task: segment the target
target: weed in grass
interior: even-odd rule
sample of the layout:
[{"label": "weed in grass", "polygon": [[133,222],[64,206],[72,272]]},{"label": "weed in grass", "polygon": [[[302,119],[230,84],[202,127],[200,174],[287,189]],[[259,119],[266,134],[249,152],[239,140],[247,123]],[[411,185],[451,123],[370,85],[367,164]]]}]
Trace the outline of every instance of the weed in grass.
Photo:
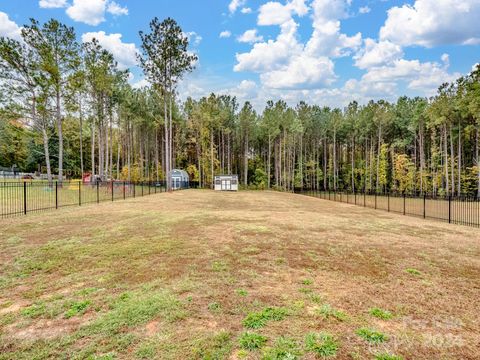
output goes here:
[{"label": "weed in grass", "polygon": [[76,302],[72,303],[67,311],[64,316],[66,319],[70,318],[74,316],[83,314],[91,303],[90,301],[86,300],[84,301]]},{"label": "weed in grass", "polygon": [[263,327],[267,321],[271,320],[278,321],[283,320],[288,314],[288,310],[284,308],[278,307],[268,307],[259,312],[255,312],[249,313],[243,321],[243,324],[245,327],[254,329]]},{"label": "weed in grass", "polygon": [[303,285],[308,285],[306,286],[311,285],[313,284],[313,281],[310,279],[304,279],[302,282]]},{"label": "weed in grass", "polygon": [[248,292],[246,290],[242,289],[237,289],[236,292],[237,295],[242,296],[247,296],[248,294]]},{"label": "weed in grass", "polygon": [[221,305],[220,304],[216,302],[211,302],[213,303],[209,303],[208,308],[209,310],[213,312],[217,312],[221,309]]},{"label": "weed in grass", "polygon": [[394,355],[387,353],[383,353],[375,355],[375,360],[403,360],[403,357]]},{"label": "weed in grass", "polygon": [[296,360],[300,356],[302,352],[295,340],[287,337],[279,337],[275,342],[274,346],[265,348],[263,353],[262,360]]},{"label": "weed in grass", "polygon": [[156,350],[153,344],[149,343],[144,343],[139,346],[135,353],[136,357],[140,359],[150,359],[154,358],[156,354]]},{"label": "weed in grass", "polygon": [[303,287],[299,289],[299,293],[300,292],[304,294],[310,294],[314,291],[310,288],[307,288]]},{"label": "weed in grass", "polygon": [[223,272],[227,270],[227,265],[225,262],[221,261],[213,261],[211,266],[213,271],[218,272]]},{"label": "weed in grass", "polygon": [[334,308],[329,304],[323,304],[317,311],[324,319],[333,318],[334,318],[339,321],[344,321],[347,319],[347,315],[343,312]]},{"label": "weed in grass", "polygon": [[312,352],[321,357],[328,357],[335,356],[339,347],[338,343],[335,338],[331,335],[327,333],[310,333],[306,335],[305,342],[305,347],[307,351]]},{"label": "weed in grass", "polygon": [[192,352],[193,358],[198,359],[219,360],[228,358],[229,354],[230,354],[233,347],[232,339],[232,335],[230,332],[222,331],[221,332],[211,335],[196,341]]},{"label": "weed in grass", "polygon": [[384,342],[388,340],[388,337],[384,334],[380,332],[367,328],[361,328],[356,331],[357,335],[368,342],[373,343],[380,343]]},{"label": "weed in grass", "polygon": [[310,300],[315,303],[317,303],[317,304],[322,302],[323,300],[322,296],[317,294],[310,294]]},{"label": "weed in grass", "polygon": [[418,276],[422,274],[421,273],[419,270],[412,268],[407,268],[405,271],[410,274]]},{"label": "weed in grass", "polygon": [[28,307],[21,310],[21,314],[26,317],[32,318],[36,318],[41,316],[45,314],[46,312],[46,307],[43,303],[41,304],[34,304]]},{"label": "weed in grass", "polygon": [[250,350],[255,350],[260,348],[266,343],[268,339],[265,336],[258,334],[250,332],[245,332],[240,336],[239,341],[240,345],[243,349]]},{"label": "weed in grass", "polygon": [[393,316],[393,314],[389,311],[381,309],[377,307],[376,307],[369,309],[369,314],[377,318],[384,320],[388,320],[392,318]]}]

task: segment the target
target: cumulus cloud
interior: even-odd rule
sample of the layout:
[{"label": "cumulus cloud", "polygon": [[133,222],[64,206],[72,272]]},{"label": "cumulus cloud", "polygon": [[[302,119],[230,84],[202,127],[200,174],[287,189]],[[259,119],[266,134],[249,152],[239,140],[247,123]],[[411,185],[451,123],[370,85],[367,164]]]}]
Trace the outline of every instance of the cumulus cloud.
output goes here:
[{"label": "cumulus cloud", "polygon": [[248,14],[252,12],[252,9],[248,7],[245,7],[241,9],[241,13],[246,14]]},{"label": "cumulus cloud", "polygon": [[263,36],[257,34],[257,29],[246,30],[242,35],[241,35],[236,39],[240,42],[247,43],[254,43],[258,42],[263,41]]},{"label": "cumulus cloud", "polygon": [[8,37],[13,39],[20,40],[21,40],[21,29],[14,21],[10,20],[8,15],[5,13],[0,11],[0,36]]},{"label": "cumulus cloud", "polygon": [[119,4],[114,1],[100,0],[73,0],[73,3],[67,8],[66,12],[69,17],[75,21],[85,23],[89,25],[95,26],[105,21],[105,12],[108,12],[114,15],[128,15],[128,9],[119,5]]},{"label": "cumulus cloud", "polygon": [[189,32],[184,33],[187,37],[189,41],[189,43],[193,44],[194,46],[198,46],[203,39],[200,35],[193,31]]},{"label": "cumulus cloud", "polygon": [[366,14],[370,12],[371,10],[371,8],[367,6],[364,6],[359,8],[359,13],[362,14]]},{"label": "cumulus cloud", "polygon": [[232,36],[230,35],[232,35],[230,31],[226,30],[222,31],[219,35],[220,38],[228,38]]},{"label": "cumulus cloud", "polygon": [[353,58],[355,61],[355,65],[361,69],[366,69],[377,66],[388,64],[403,57],[403,52],[400,46],[387,40],[378,42],[372,39],[368,38],[364,40],[364,46]]},{"label": "cumulus cloud", "polygon": [[394,7],[388,10],[387,20],[380,31],[380,38],[383,40],[389,40],[397,44],[406,46],[413,45],[418,45],[428,47],[439,45],[452,44],[480,44],[480,23],[477,18],[480,13],[480,1],[476,0],[416,0],[413,5],[404,5],[400,7]]},{"label": "cumulus cloud", "polygon": [[110,1],[108,4],[107,8],[107,12],[111,13],[111,14],[119,16],[120,15],[128,15],[128,9],[127,7],[123,7],[114,1]]},{"label": "cumulus cloud", "polygon": [[242,7],[246,2],[246,0],[231,0],[228,7],[230,14],[234,14],[238,8]]},{"label": "cumulus cloud", "polygon": [[67,6],[67,4],[66,0],[40,0],[39,3],[40,8],[62,8]]},{"label": "cumulus cloud", "polygon": [[258,72],[263,85],[273,88],[282,89],[308,89],[328,86],[335,81],[334,64],[331,58],[348,55],[352,51],[358,49],[362,42],[360,33],[353,36],[348,36],[340,31],[340,19],[347,16],[347,9],[349,5],[349,0],[315,0],[310,4],[313,10],[312,19],[313,32],[309,40],[305,43],[301,43],[297,32],[298,26],[293,16],[305,16],[310,10],[303,0],[294,0],[281,3],[272,1],[265,4],[260,7],[257,24],[261,26],[274,25],[280,26],[280,32],[276,39],[255,43],[250,51],[246,53],[236,54],[237,63],[234,68],[235,71],[251,71]]},{"label": "cumulus cloud", "polygon": [[120,69],[126,69],[132,66],[136,66],[137,60],[136,56],[138,51],[134,43],[125,43],[121,41],[122,35],[118,33],[110,34],[106,34],[103,30],[98,32],[90,32],[82,34],[82,41],[85,42],[91,41],[94,38],[98,40],[101,46],[107,50],[112,53],[118,64]]}]

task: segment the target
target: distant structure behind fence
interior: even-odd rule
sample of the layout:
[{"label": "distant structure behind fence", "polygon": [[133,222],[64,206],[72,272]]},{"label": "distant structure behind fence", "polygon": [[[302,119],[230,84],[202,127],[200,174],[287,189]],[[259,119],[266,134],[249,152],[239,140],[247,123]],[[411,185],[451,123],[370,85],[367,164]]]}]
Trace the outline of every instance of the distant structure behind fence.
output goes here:
[{"label": "distant structure behind fence", "polygon": [[[57,209],[72,206],[81,206],[87,204],[123,200],[130,198],[135,198],[158,193],[165,192],[165,181],[153,182],[102,181],[91,183],[84,183],[80,181],[65,181],[61,182],[55,181],[50,182],[46,181],[26,181],[6,181],[0,182],[0,218],[4,218],[25,215],[29,213]],[[179,189],[190,187],[196,187],[198,183],[190,182],[176,188]]]},{"label": "distant structure behind fence", "polygon": [[298,188],[293,192],[323,199],[342,202],[396,213],[428,219],[438,220],[450,223],[475,227],[480,227],[480,198],[475,196],[444,196],[424,194],[418,195],[391,192],[387,193],[363,192],[333,191],[307,190]]}]

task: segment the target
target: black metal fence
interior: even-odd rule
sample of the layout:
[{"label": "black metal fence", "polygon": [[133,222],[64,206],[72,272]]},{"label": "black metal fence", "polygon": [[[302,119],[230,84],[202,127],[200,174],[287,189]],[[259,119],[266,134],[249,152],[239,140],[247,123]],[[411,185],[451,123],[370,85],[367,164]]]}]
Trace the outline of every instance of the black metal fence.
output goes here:
[{"label": "black metal fence", "polygon": [[421,195],[389,192],[391,193],[359,192],[337,191],[304,190],[296,188],[294,192],[323,199],[342,202],[396,213],[428,219],[433,219],[455,224],[477,227],[480,227],[480,198],[473,196],[442,196],[425,194]]},{"label": "black metal fence", "polygon": [[[38,181],[10,182],[0,182],[0,218],[2,218],[25,215],[31,212],[35,212],[71,206],[80,206],[86,204],[122,200],[128,198],[142,197],[147,195],[165,192],[165,181],[152,182],[105,181],[94,183],[83,183],[79,181],[48,182]],[[188,183],[177,184],[177,188],[172,190],[178,190],[190,187]]]}]

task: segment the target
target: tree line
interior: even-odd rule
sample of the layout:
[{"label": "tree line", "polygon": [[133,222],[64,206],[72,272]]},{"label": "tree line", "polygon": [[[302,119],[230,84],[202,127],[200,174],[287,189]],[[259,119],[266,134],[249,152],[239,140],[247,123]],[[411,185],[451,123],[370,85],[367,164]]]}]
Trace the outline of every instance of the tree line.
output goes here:
[{"label": "tree line", "polygon": [[371,101],[363,105],[353,101],[343,109],[300,103],[291,108],[283,101],[268,101],[262,112],[258,114],[249,102],[240,104],[234,96],[212,94],[206,97],[180,102],[176,87],[183,76],[194,68],[197,56],[188,50],[188,37],[173,19],[160,20],[155,17],[150,24],[149,32],[140,32],[141,49],[137,62],[152,86],[136,90],[128,82],[129,70],[120,70],[113,56],[95,40],[82,44],[77,43],[74,29],[53,19],[42,25],[34,20],[22,28],[22,41],[0,37],[0,79],[2,88],[0,116],[0,166],[16,166],[25,171],[45,170],[50,180],[55,172],[62,181],[65,169],[70,177],[79,177],[87,171],[101,179],[145,180],[152,181],[167,180],[172,168],[184,168],[201,186],[210,187],[216,174],[237,173],[243,186],[291,190],[296,187],[357,191],[428,193],[444,195],[480,194],[480,64],[475,70],[451,83],[442,84],[433,98],[401,97],[395,102]]}]

